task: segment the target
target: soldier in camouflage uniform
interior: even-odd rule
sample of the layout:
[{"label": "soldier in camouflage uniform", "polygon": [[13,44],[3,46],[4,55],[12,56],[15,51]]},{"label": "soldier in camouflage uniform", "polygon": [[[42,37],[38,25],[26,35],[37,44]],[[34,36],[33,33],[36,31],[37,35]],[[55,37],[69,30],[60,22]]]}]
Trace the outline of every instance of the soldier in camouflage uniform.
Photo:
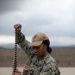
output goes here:
[{"label": "soldier in camouflage uniform", "polygon": [[[28,55],[29,59],[25,65],[23,72],[23,75],[60,75],[60,72],[56,64],[56,61],[55,60],[50,54],[52,50],[50,46],[49,47],[50,43],[49,38],[43,33],[38,33],[33,36],[32,41],[31,43],[27,41],[25,37],[21,32],[21,26],[23,25],[19,24],[14,25],[14,28],[17,29],[18,38],[16,39],[19,41],[17,41],[20,47],[24,50],[27,55]],[[15,74],[16,75],[21,75],[20,71],[17,70]]]}]

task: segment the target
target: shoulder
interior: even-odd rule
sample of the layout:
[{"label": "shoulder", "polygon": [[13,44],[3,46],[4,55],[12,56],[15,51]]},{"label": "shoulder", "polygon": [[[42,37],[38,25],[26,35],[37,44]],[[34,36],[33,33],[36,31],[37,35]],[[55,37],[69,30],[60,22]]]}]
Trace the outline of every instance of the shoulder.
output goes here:
[{"label": "shoulder", "polygon": [[49,54],[48,54],[45,59],[44,62],[43,70],[46,71],[51,70],[49,69],[55,68],[56,64],[56,62],[54,58]]},{"label": "shoulder", "polygon": [[45,72],[52,73],[53,75],[53,73],[57,75],[60,75],[60,71],[59,70],[55,59],[50,55],[49,54],[46,58],[43,68],[43,72]]},{"label": "shoulder", "polygon": [[54,65],[56,62],[56,60],[49,54],[48,54],[45,59],[45,63],[47,64],[51,64],[52,66],[52,62]]}]

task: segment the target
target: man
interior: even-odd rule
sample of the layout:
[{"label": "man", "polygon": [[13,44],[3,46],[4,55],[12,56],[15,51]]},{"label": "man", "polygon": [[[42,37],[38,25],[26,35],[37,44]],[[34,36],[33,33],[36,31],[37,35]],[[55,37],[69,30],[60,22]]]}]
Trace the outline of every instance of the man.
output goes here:
[{"label": "man", "polygon": [[[39,33],[35,34],[32,38],[32,42],[31,43],[27,41],[25,37],[22,33],[21,31],[22,25],[20,24],[15,24],[14,27],[17,31],[18,36],[17,41],[17,42],[19,45],[25,52],[28,56],[29,59],[25,65],[23,72],[23,75],[60,75],[60,72],[56,64],[56,61],[55,60],[50,54],[52,50],[50,46],[50,42],[48,37],[43,33]],[[17,70],[16,69],[15,75],[21,75],[21,72]]]}]

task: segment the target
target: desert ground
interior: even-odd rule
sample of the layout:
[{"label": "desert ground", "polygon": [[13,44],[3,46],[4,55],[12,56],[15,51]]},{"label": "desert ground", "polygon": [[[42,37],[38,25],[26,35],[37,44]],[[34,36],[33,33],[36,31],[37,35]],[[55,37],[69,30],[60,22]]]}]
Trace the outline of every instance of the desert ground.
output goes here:
[{"label": "desert ground", "polygon": [[[75,67],[75,47],[52,47],[52,51],[51,55],[55,58],[59,67]],[[0,67],[12,67],[13,63],[14,51],[15,49],[14,48],[12,49],[0,48]],[[26,61],[28,58],[24,51],[20,48],[18,48],[17,51],[18,51],[17,54],[17,59],[18,65],[19,67],[23,67],[24,66]]]}]

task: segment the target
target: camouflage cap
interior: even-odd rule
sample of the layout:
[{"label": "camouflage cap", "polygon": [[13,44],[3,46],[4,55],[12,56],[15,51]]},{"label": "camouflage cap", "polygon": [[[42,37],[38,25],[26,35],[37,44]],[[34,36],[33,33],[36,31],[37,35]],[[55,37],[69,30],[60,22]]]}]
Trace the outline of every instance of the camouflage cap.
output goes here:
[{"label": "camouflage cap", "polygon": [[37,46],[41,45],[41,44],[43,41],[44,40],[50,39],[43,33],[40,33],[40,32],[36,34],[32,37],[32,41],[31,45],[33,46]]}]

